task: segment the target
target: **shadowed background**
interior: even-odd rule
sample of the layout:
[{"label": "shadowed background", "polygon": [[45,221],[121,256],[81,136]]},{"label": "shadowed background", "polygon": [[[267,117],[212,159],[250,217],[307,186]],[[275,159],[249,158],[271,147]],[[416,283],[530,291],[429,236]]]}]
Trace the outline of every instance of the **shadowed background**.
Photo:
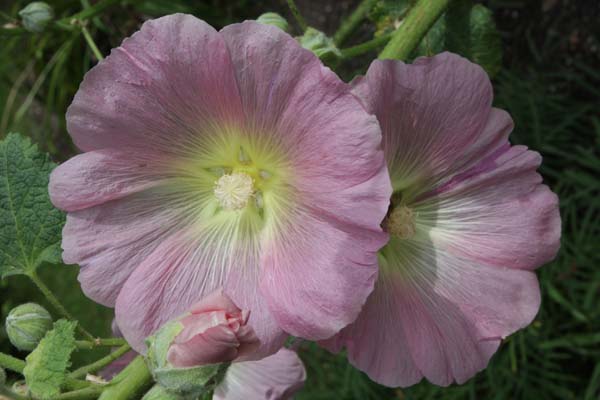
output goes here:
[{"label": "shadowed background", "polygon": [[[487,369],[463,385],[442,389],[424,382],[407,389],[393,390],[377,385],[347,363],[343,355],[332,355],[309,344],[300,345],[299,351],[308,368],[308,380],[298,399],[596,399],[600,394],[600,150],[600,3],[592,0],[490,0],[483,3],[491,9],[503,42],[502,70],[494,77],[495,105],[509,111],[515,121],[515,130],[511,137],[513,143],[527,145],[545,156],[541,171],[545,180],[559,196],[563,223],[562,247],[557,259],[539,270],[543,298],[541,310],[530,327],[507,338]],[[27,135],[59,163],[76,152],[65,130],[64,114],[85,72],[96,63],[82,36],[62,31],[53,31],[42,34],[0,35],[0,138],[13,131]],[[176,12],[192,13],[218,28],[229,23],[255,18],[265,11],[278,11],[288,18],[296,33],[300,33],[283,1],[224,0],[220,1],[168,0],[130,1],[112,6],[90,21],[89,27],[102,53],[106,55],[146,19]],[[76,279],[77,267],[47,265],[39,272],[83,325],[99,336],[108,336],[112,311],[87,300],[81,293]],[[333,35],[342,18],[359,2],[347,0],[297,0],[298,7],[310,25]],[[10,308],[27,301],[45,302],[24,277],[11,277],[0,283],[0,309],[3,321]],[[373,52],[344,62],[337,69],[345,80],[365,71],[371,59],[377,55]],[[90,5],[87,0],[48,1],[59,17],[71,15]],[[8,24],[28,2],[0,0],[0,26]],[[366,19],[343,47],[370,40],[376,27]],[[22,356],[9,346],[5,332],[0,328],[0,350]],[[94,354],[75,353],[74,363],[92,361]]]}]

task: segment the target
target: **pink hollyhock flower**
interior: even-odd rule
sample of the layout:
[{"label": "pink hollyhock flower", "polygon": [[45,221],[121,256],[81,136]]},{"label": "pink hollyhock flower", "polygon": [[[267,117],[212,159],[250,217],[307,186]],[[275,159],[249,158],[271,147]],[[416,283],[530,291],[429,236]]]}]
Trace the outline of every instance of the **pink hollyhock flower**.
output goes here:
[{"label": "pink hollyhock flower", "polygon": [[511,146],[507,140],[514,124],[506,112],[492,107],[492,86],[485,72],[478,66],[458,56],[446,53],[430,58],[419,58],[411,65],[393,61],[374,61],[365,77],[354,82],[354,90],[379,120],[383,131],[383,143],[393,188],[390,210],[383,224],[391,239],[379,254],[380,274],[374,290],[357,320],[325,345],[336,352],[345,345],[351,363],[367,373],[373,379],[388,386],[409,386],[424,378],[438,385],[464,382],[485,367],[503,338],[532,322],[539,308],[540,294],[534,269],[554,258],[559,247],[560,225],[557,196],[550,191],[536,171],[541,161],[540,155],[522,146]]},{"label": "pink hollyhock flower", "polygon": [[303,364],[296,352],[282,347],[277,353],[262,360],[234,363],[229,367],[222,382],[214,389],[213,400],[282,400],[291,399],[294,394],[302,388],[306,379],[306,372]]},{"label": "pink hollyhock flower", "polygon": [[58,167],[51,176],[50,193],[54,205],[68,212],[62,243],[64,262],[81,265],[79,280],[85,293],[97,302],[116,308],[116,318],[124,336],[138,352],[144,352],[143,338],[221,285],[237,305],[251,313],[249,321],[261,343],[259,356],[274,352],[284,342],[285,332],[314,340],[328,338],[355,319],[374,285],[377,273],[376,252],[387,240],[379,225],[387,210],[391,190],[380,142],[380,130],[375,117],[368,114],[342,81],[281,29],[252,22],[230,25],[218,32],[193,16],[177,14],[150,21],[87,74],[67,113],[67,127],[76,145],[84,152]]},{"label": "pink hollyhock flower", "polygon": [[190,313],[179,321],[183,326],[181,332],[177,335],[169,348],[167,355],[167,361],[176,367],[190,367],[198,365],[228,362],[241,359],[255,351],[259,344],[258,340],[252,328],[246,324],[249,316],[248,311],[241,311],[221,290],[217,290],[191,307]]}]

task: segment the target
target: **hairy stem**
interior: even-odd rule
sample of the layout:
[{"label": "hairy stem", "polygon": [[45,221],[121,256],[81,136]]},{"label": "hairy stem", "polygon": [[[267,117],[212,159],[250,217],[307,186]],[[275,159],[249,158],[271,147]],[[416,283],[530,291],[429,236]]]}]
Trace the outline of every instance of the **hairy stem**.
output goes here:
[{"label": "hairy stem", "polygon": [[78,349],[82,349],[89,350],[99,347],[106,347],[123,346],[127,344],[125,340],[121,338],[108,338],[106,339],[96,338],[90,341],[82,340],[76,341],[76,345]]},{"label": "hairy stem", "polygon": [[113,352],[106,356],[88,365],[79,368],[71,373],[69,377],[75,378],[85,377],[88,373],[94,373],[98,371],[108,365],[122,356],[126,353],[132,349],[127,343]]},{"label": "hairy stem", "polygon": [[99,400],[128,400],[134,398],[139,398],[147,390],[152,386],[153,382],[152,377],[144,360],[141,356],[138,356],[122,371],[115,377],[102,393]]},{"label": "hairy stem", "polygon": [[26,365],[25,361],[19,359],[4,353],[0,353],[0,367],[13,371],[13,372],[22,373]]},{"label": "hairy stem", "polygon": [[340,50],[342,54],[343,58],[350,58],[358,56],[368,52],[374,50],[378,49],[388,43],[394,33],[389,33],[380,36],[369,41],[360,44],[355,46]]},{"label": "hairy stem", "polygon": [[287,0],[287,3],[296,21],[304,33],[308,27],[308,25],[297,7],[294,0]]},{"label": "hairy stem", "polygon": [[412,7],[400,26],[394,33],[390,41],[380,54],[378,59],[391,59],[406,60],[438,18],[448,6],[449,0],[418,0],[416,4]]},{"label": "hairy stem", "polygon": [[344,20],[336,32],[333,37],[334,42],[336,46],[340,46],[356,28],[366,16],[369,11],[371,10],[378,0],[362,0],[362,1],[349,17]]},{"label": "hairy stem", "polygon": [[[43,294],[51,305],[64,317],[70,320],[76,321],[73,317],[65,308],[51,291],[39,277],[35,271],[33,271],[28,275],[38,288]],[[94,336],[87,331],[78,323],[77,328],[83,336],[91,340],[95,340]]]},{"label": "hairy stem", "polygon": [[104,57],[98,48],[85,24],[81,24],[81,30],[84,37],[89,47],[94,55],[98,61],[103,61]]}]

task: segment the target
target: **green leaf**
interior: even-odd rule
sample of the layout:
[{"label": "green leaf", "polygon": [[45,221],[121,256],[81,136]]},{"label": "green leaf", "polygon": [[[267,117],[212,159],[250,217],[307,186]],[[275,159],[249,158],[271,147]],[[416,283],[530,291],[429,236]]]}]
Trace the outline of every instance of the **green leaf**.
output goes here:
[{"label": "green leaf", "polygon": [[60,320],[54,323],[54,328],[46,334],[34,351],[26,357],[26,365],[23,372],[28,387],[34,397],[44,400],[53,398],[60,393],[60,389],[65,381],[67,370],[70,366],[70,360],[71,354],[76,348],[74,333],[76,326],[76,322],[72,322],[65,320]]},{"label": "green leaf", "polygon": [[496,28],[492,13],[489,9],[477,3],[471,10],[470,20],[471,32],[471,60],[482,66],[492,78],[500,71],[502,63],[502,44],[500,34]]},{"label": "green leaf", "polygon": [[11,275],[28,273],[34,270],[43,262],[60,263],[60,244],[61,232],[64,221],[64,214],[53,206],[49,200],[48,189],[49,174],[55,166],[47,155],[39,152],[29,139],[15,133],[10,133],[4,140],[0,141],[0,278]]}]

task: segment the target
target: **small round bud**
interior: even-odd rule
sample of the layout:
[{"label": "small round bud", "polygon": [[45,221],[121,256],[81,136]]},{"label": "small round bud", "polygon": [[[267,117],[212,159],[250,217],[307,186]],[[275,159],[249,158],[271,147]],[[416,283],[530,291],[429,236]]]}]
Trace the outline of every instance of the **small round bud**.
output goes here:
[{"label": "small round bud", "polygon": [[23,27],[30,32],[38,33],[42,32],[53,19],[54,15],[53,9],[46,2],[33,2],[29,4],[18,13],[22,20]]},{"label": "small round bud", "polygon": [[268,12],[259,16],[256,21],[262,24],[275,26],[279,28],[285,32],[289,32],[289,26],[288,22],[285,18],[278,14],[273,12]]},{"label": "small round bud", "polygon": [[52,329],[52,317],[44,308],[37,304],[33,303],[27,303],[19,306],[10,311],[6,319],[5,324],[7,334],[10,341],[15,347],[21,350],[29,351],[33,350],[44,336],[48,330]]},{"label": "small round bud", "polygon": [[304,48],[313,52],[322,60],[333,60],[342,57],[340,50],[335,45],[332,39],[324,34],[324,33],[314,28],[310,27],[305,31],[304,35],[298,38],[300,44]]},{"label": "small round bud", "polygon": [[4,385],[6,382],[7,377],[6,373],[4,369],[0,367],[0,385]]}]

